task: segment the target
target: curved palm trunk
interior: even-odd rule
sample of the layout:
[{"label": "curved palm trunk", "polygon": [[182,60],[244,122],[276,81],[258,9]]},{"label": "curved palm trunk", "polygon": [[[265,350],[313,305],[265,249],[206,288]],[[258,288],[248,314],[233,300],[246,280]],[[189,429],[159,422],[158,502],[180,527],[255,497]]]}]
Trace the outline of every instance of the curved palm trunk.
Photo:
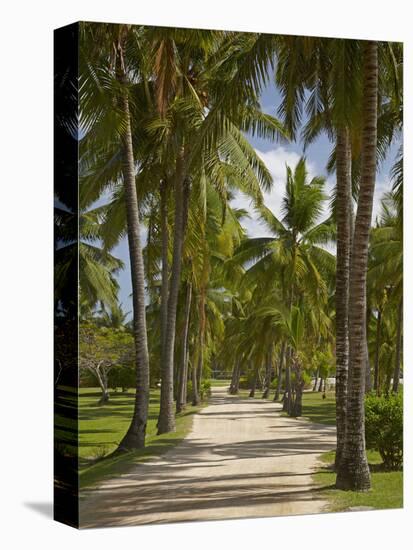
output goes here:
[{"label": "curved palm trunk", "polygon": [[181,412],[186,406],[186,383],[188,368],[188,339],[190,315],[192,292],[192,284],[188,281],[186,292],[185,315],[185,320],[183,338],[180,370],[178,376],[178,387],[176,409],[177,413]]},{"label": "curved palm trunk", "polygon": [[126,200],[127,228],[132,283],[133,321],[133,332],[136,356],[136,392],[133,416],[129,429],[119,445],[118,450],[127,450],[145,447],[145,440],[149,401],[149,361],[146,326],[145,294],[144,264],[140,234],[140,223],[135,178],[135,164],[134,159],[130,116],[128,99],[126,94],[123,98],[123,109],[125,117],[125,132],[123,138],[123,162],[122,169]]},{"label": "curved palm trunk", "polygon": [[[336,158],[337,186],[337,242],[336,265],[336,289],[335,293],[336,309],[336,385],[335,389],[336,403],[337,446],[336,450],[335,467],[340,463],[343,451],[345,437],[349,351],[348,323],[350,254],[351,226],[351,148],[348,127],[337,128]],[[316,389],[316,381],[313,391]]]},{"label": "curved palm trunk", "polygon": [[365,446],[365,432],[364,403],[366,352],[365,339],[366,317],[366,287],[369,233],[371,222],[376,170],[377,130],[378,74],[378,53],[377,42],[367,41],[364,46],[363,55],[363,121],[362,144],[362,168],[351,258],[350,280],[349,323],[350,350],[346,432],[342,459],[339,466],[336,484],[339,489],[368,490],[371,484]]},{"label": "curved palm trunk", "polygon": [[185,170],[184,167],[184,152],[182,148],[181,152],[178,156],[176,164],[175,185],[175,205],[174,228],[173,258],[172,262],[167,311],[167,318],[165,330],[164,347],[162,355],[161,376],[161,396],[160,409],[158,421],[158,434],[171,432],[176,430],[175,420],[174,399],[174,355],[176,324],[176,318],[181,271],[182,254],[184,235],[185,196],[184,189]]},{"label": "curved palm trunk", "polygon": [[400,375],[401,357],[402,343],[402,332],[403,310],[403,301],[401,298],[398,309],[397,328],[396,356],[396,361],[393,378],[393,385],[392,389],[394,393],[398,392],[399,381]]}]

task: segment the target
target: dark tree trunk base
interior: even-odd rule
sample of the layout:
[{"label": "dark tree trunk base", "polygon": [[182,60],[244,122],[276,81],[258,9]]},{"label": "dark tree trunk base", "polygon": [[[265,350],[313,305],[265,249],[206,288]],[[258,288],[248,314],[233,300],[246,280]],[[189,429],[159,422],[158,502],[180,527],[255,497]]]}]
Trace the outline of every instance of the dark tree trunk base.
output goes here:
[{"label": "dark tree trunk base", "polygon": [[139,433],[128,432],[120,443],[116,451],[116,453],[132,451],[133,450],[141,449],[145,447],[145,442],[146,424],[141,431],[140,429]]},{"label": "dark tree trunk base", "polygon": [[175,416],[173,410],[174,409],[173,404],[167,409],[170,410],[172,414],[167,416],[160,416],[158,420],[158,428],[157,435],[162,435],[160,434],[175,432],[176,430]]},{"label": "dark tree trunk base", "polygon": [[371,487],[370,472],[367,462],[362,463],[360,467],[355,471],[343,458],[339,467],[336,480],[336,488],[342,490],[347,490],[363,492],[369,491]]},{"label": "dark tree trunk base", "polygon": [[103,395],[102,396],[98,401],[98,405],[103,405],[108,403],[109,401],[109,395],[108,393]]}]

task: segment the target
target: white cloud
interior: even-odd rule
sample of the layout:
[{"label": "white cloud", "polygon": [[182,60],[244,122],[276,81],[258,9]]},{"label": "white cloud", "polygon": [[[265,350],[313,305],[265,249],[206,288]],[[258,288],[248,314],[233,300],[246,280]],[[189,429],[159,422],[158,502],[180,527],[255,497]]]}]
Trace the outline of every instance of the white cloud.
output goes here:
[{"label": "white cloud", "polygon": [[[281,210],[282,200],[285,188],[286,170],[287,165],[294,169],[300,159],[300,155],[293,151],[287,151],[284,147],[280,146],[276,148],[266,152],[256,149],[257,154],[263,161],[272,175],[273,181],[273,185],[271,191],[263,193],[265,205],[279,218],[282,216]],[[250,237],[257,237],[268,236],[268,231],[259,220],[253,211],[250,199],[241,193],[238,192],[231,205],[238,208],[243,208],[248,211],[251,217],[250,219],[243,220],[242,224],[246,229]],[[307,168],[310,179],[317,175],[316,165],[307,159]]]},{"label": "white cloud", "polygon": [[381,206],[380,204],[384,194],[391,190],[391,183],[388,181],[378,180],[376,182],[373,203],[372,221],[372,225],[374,225],[379,214],[380,214]]},{"label": "white cloud", "polygon": [[[273,185],[271,191],[263,193],[265,205],[278,217],[282,218],[281,208],[283,195],[285,190],[286,170],[287,165],[294,169],[300,159],[300,155],[293,151],[288,151],[284,147],[280,146],[264,153],[258,149],[255,150],[259,156],[264,162],[273,177]],[[268,231],[253,211],[253,207],[249,198],[242,193],[238,192],[231,203],[233,207],[245,209],[250,215],[250,219],[243,219],[242,224],[246,229],[250,237],[259,237],[268,236]],[[373,206],[372,223],[373,225],[380,211],[380,202],[384,193],[390,190],[391,186],[390,181],[380,179],[376,183]],[[324,203],[322,219],[329,215],[329,202],[335,183],[335,177],[326,177],[325,192],[328,198]],[[307,158],[307,168],[310,179],[323,173],[317,167],[315,163]]]}]

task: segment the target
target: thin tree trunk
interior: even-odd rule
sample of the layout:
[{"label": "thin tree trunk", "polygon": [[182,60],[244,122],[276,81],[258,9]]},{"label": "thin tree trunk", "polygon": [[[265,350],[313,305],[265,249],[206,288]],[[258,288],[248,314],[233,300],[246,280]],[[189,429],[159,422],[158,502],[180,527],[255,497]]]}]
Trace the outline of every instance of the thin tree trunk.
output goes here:
[{"label": "thin tree trunk", "polygon": [[199,355],[199,350],[198,348],[198,352],[194,351],[194,357],[192,363],[192,405],[195,406],[199,405],[200,401],[199,391],[198,386],[197,369],[197,365],[199,360],[198,353]]},{"label": "thin tree trunk", "polygon": [[291,385],[291,369],[290,365],[291,357],[291,350],[287,349],[286,357],[285,378],[285,385],[286,385],[283,403],[283,411],[285,411],[289,414],[291,411],[292,398],[291,391],[292,390]]},{"label": "thin tree trunk", "polygon": [[339,489],[366,490],[371,487],[370,474],[366,454],[364,404],[366,352],[365,339],[366,317],[366,285],[368,261],[368,248],[376,173],[377,131],[378,75],[378,50],[377,43],[373,41],[366,41],[363,47],[363,115],[362,148],[362,163],[360,185],[351,259],[350,277],[349,325],[350,352],[347,409],[346,433],[342,459],[339,465],[336,484]]},{"label": "thin tree trunk", "polygon": [[96,368],[92,368],[88,369],[92,372],[92,374],[96,376],[97,379],[102,392],[101,398],[99,400],[97,404],[102,405],[108,402],[109,400],[109,394],[107,386],[107,377],[105,378],[101,375],[99,366]]},{"label": "thin tree trunk", "polygon": [[181,354],[181,365],[179,370],[177,399],[176,408],[177,413],[181,412],[186,407],[186,383],[188,364],[188,343],[189,327],[192,291],[192,286],[191,282],[187,282],[186,294],[185,313],[184,329]]},{"label": "thin tree trunk", "polygon": [[379,353],[380,349],[381,329],[381,321],[382,313],[380,309],[378,309],[377,323],[376,334],[375,351],[374,374],[374,384],[373,388],[378,396],[379,390]]},{"label": "thin tree trunk", "polygon": [[135,165],[133,149],[129,103],[126,93],[122,99],[122,105],[125,118],[125,131],[123,137],[122,168],[126,205],[128,242],[132,283],[133,323],[133,333],[135,346],[136,384],[136,391],[133,416],[127,432],[120,443],[118,449],[123,450],[137,449],[145,446],[145,440],[149,402],[149,359],[147,342],[145,296],[145,286],[143,253],[141,244],[139,212],[135,176]]},{"label": "thin tree trunk", "polygon": [[158,421],[158,434],[166,433],[175,431],[176,427],[175,422],[174,400],[173,387],[175,334],[176,330],[176,316],[180,281],[182,258],[182,254],[184,235],[184,196],[185,162],[183,148],[176,161],[175,185],[175,205],[174,228],[173,256],[169,289],[167,318],[161,369],[161,388],[160,409]]},{"label": "thin tree trunk", "polygon": [[239,385],[239,378],[240,364],[238,360],[236,360],[233,368],[229,392],[232,396],[238,393]]},{"label": "thin tree trunk", "polygon": [[[336,470],[342,456],[345,438],[349,352],[348,322],[349,304],[349,280],[350,258],[351,222],[350,216],[351,204],[351,148],[348,127],[340,127],[337,131],[336,160],[337,170],[337,244],[336,267],[336,382],[335,390],[336,402],[337,447],[336,451],[335,466]],[[316,381],[313,392],[316,389]]]},{"label": "thin tree trunk", "polygon": [[[365,370],[365,393],[367,393],[371,392],[372,388],[371,373],[370,360],[368,346],[367,325],[365,328],[365,334],[364,341],[366,357]],[[366,319],[367,321],[367,316]]]},{"label": "thin tree trunk", "polygon": [[200,293],[200,303],[199,307],[200,323],[200,342],[199,361],[197,371],[197,381],[198,389],[200,392],[202,382],[204,359],[205,334],[206,326],[205,298],[205,288],[201,288]]},{"label": "thin tree trunk", "polygon": [[254,368],[253,375],[252,384],[250,392],[249,397],[252,398],[255,396],[256,385],[258,376],[258,366],[255,366]]},{"label": "thin tree trunk", "polygon": [[397,328],[396,354],[396,361],[393,378],[393,387],[392,389],[394,393],[398,392],[400,373],[401,360],[402,340],[402,334],[403,312],[403,299],[401,299],[398,307]]},{"label": "thin tree trunk", "polygon": [[160,194],[160,209],[162,248],[161,255],[162,253],[161,289],[161,364],[162,362],[162,355],[165,350],[165,345],[166,329],[168,313],[168,297],[169,275],[168,257],[169,243],[168,215],[167,208],[167,184],[165,180],[161,181]]},{"label": "thin tree trunk", "polygon": [[315,392],[317,389],[317,385],[319,373],[319,369],[318,367],[315,375],[315,380],[312,391]]},{"label": "thin tree trunk", "polygon": [[272,361],[272,354],[270,350],[267,355],[266,367],[265,378],[265,383],[264,390],[262,396],[263,400],[268,398],[271,387],[271,383]]},{"label": "thin tree trunk", "polygon": [[279,364],[278,373],[277,387],[274,396],[274,401],[278,401],[280,397],[281,390],[282,376],[282,370],[284,362],[285,356],[285,341],[283,341],[281,345]]}]

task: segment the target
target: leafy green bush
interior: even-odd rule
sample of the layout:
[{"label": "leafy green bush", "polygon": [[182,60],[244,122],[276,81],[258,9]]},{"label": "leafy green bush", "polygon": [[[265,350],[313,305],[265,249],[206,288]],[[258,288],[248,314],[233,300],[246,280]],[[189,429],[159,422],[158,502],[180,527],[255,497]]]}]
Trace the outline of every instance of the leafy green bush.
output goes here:
[{"label": "leafy green bush", "polygon": [[241,376],[239,380],[239,388],[242,389],[249,389],[249,382],[247,377],[245,376]]},{"label": "leafy green bush", "polygon": [[274,377],[272,381],[271,382],[270,387],[273,391],[274,390],[277,388],[278,384],[278,377],[276,377],[278,376]]},{"label": "leafy green bush", "polygon": [[377,397],[373,395],[367,396],[365,400],[365,421],[366,443],[367,448],[377,450],[380,454],[385,468],[392,470],[400,469],[403,464],[403,396],[400,394],[387,397]]},{"label": "leafy green bush", "polygon": [[211,384],[210,380],[204,380],[206,381],[202,381],[200,391],[200,396],[202,400],[205,398],[210,397],[211,395]]},{"label": "leafy green bush", "polygon": [[110,388],[115,389],[121,387],[123,392],[125,392],[130,388],[135,387],[136,381],[136,377],[135,373],[134,368],[127,366],[120,366],[113,369],[109,372],[108,379],[108,384]]}]

